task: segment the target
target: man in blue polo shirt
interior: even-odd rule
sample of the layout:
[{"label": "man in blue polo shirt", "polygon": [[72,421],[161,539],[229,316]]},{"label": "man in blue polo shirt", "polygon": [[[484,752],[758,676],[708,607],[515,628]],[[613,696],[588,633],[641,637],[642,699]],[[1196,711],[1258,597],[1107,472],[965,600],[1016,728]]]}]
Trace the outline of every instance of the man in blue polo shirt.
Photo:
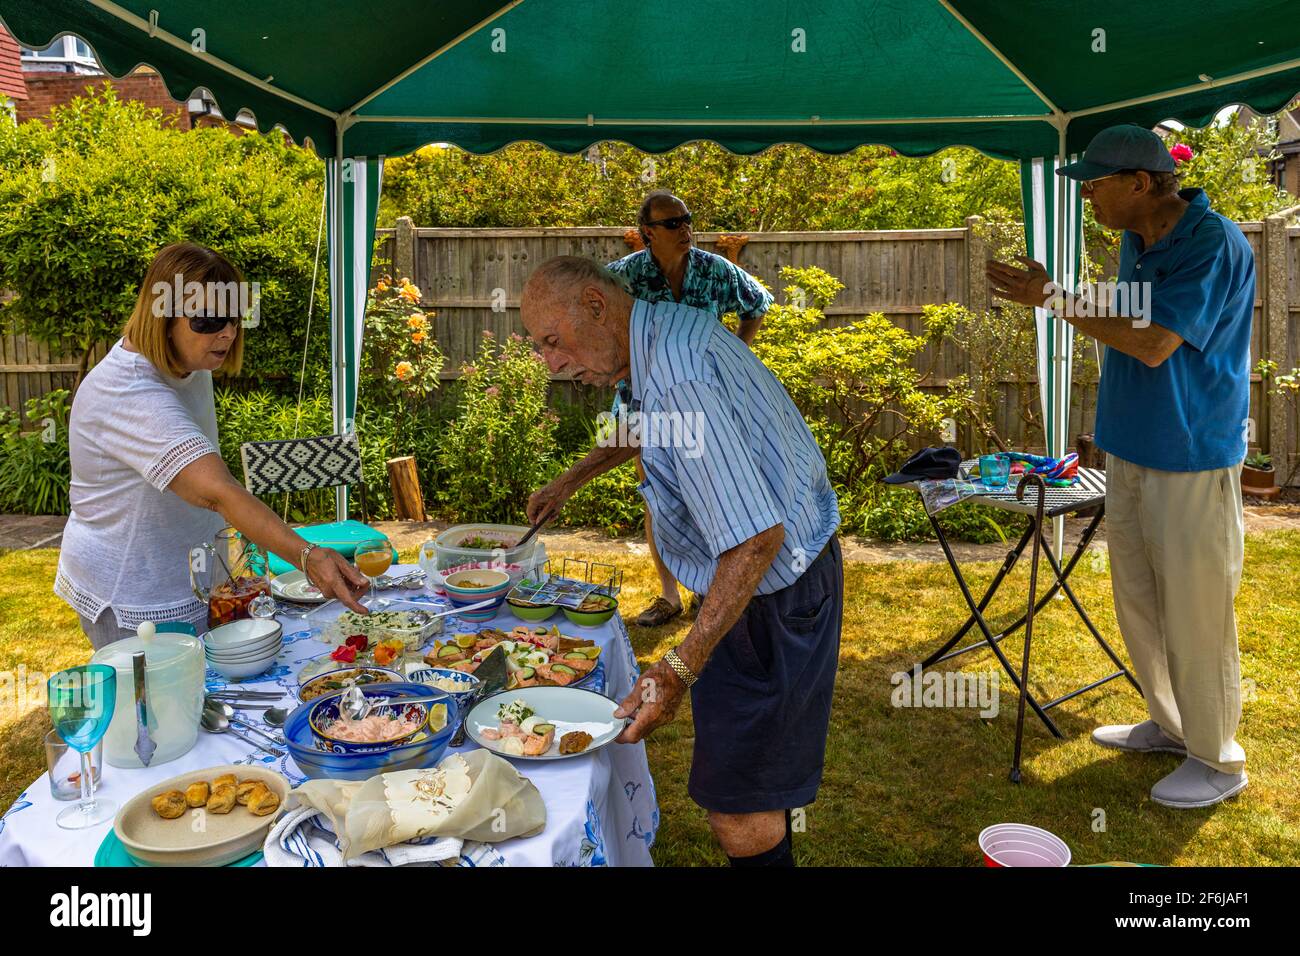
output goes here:
[{"label": "man in blue polo shirt", "polygon": [[1240,466],[1246,450],[1251,325],[1255,293],[1254,257],[1247,241],[1233,222],[1214,211],[1202,189],[1179,190],[1174,161],[1159,137],[1149,130],[1127,124],[1098,132],[1081,160],[1057,171],[1079,181],[1100,225],[1123,230],[1116,294],[1109,300],[1068,295],[1051,285],[1044,267],[1021,256],[1029,270],[991,261],[987,271],[995,293],[1014,302],[1050,308],[1107,347],[1099,388],[1095,440],[1107,453],[1107,533],[1117,620],[1145,695],[1150,719],[1139,724],[1102,727],[1093,732],[1094,742],[1113,749],[1186,755],[1180,767],[1153,786],[1152,800],[1176,808],[1206,807],[1239,793],[1247,784],[1244,751],[1234,738],[1241,714],[1239,659],[1233,603],[1242,571],[1243,531]]}]

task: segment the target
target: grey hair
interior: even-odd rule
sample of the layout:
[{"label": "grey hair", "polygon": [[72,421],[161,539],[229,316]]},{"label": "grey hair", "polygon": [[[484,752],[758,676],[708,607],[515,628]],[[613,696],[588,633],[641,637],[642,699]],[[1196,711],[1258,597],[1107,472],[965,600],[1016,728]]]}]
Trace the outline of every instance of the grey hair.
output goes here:
[{"label": "grey hair", "polygon": [[579,256],[556,256],[545,261],[534,270],[528,281],[528,286],[542,280],[555,289],[574,289],[585,285],[594,284],[609,290],[618,290],[631,295],[630,288],[625,277],[615,273],[597,261]]}]

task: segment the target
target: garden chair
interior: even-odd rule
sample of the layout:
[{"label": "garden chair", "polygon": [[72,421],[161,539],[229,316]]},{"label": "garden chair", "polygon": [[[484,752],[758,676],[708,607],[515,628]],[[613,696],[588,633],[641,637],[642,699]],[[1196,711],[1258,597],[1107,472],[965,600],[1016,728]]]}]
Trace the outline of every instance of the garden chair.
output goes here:
[{"label": "garden chair", "polygon": [[[355,485],[359,489],[363,522],[348,520],[312,525],[297,529],[305,540],[328,547],[350,558],[358,542],[386,537],[368,525],[368,515],[359,442],[354,432],[297,439],[241,443],[240,451],[246,489],[256,495],[335,488],[340,485]],[[292,569],[291,564],[272,554],[270,573],[279,574]]]}]

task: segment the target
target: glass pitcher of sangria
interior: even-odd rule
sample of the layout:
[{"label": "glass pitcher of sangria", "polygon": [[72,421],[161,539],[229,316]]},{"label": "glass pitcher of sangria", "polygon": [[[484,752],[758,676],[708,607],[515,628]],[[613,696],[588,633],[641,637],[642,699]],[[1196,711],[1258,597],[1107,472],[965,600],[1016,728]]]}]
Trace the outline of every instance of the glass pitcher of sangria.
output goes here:
[{"label": "glass pitcher of sangria", "polygon": [[190,551],[190,579],[194,594],[208,604],[208,629],[240,619],[273,615],[274,607],[268,575],[268,562],[265,554],[232,526],[218,532],[213,542],[203,542]]}]

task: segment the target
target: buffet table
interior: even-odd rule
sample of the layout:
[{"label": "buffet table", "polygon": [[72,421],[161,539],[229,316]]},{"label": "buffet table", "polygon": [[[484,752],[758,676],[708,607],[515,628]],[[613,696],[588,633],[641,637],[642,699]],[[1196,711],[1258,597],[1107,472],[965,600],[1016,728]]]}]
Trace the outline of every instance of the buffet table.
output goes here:
[{"label": "buffet table", "polygon": [[[556,762],[516,761],[516,768],[536,785],[547,808],[545,831],[535,836],[504,841],[459,861],[463,865],[556,866],[651,865],[650,851],[658,824],[658,808],[643,743],[632,745],[611,744],[591,754]],[[91,866],[111,823],[83,832],[58,828],[53,818],[67,804],[53,799],[46,774],[41,776],[22,793],[0,821],[0,866]],[[105,767],[99,793],[121,805],[143,789],[183,772],[229,763],[252,764],[281,772],[295,785],[305,780],[288,754],[276,758],[232,736],[201,733],[197,743],[186,755],[159,766],[140,769]],[[640,672],[626,630],[619,615],[597,629],[572,626],[559,611],[551,621],[567,634],[589,637],[602,647],[605,695],[619,701],[631,690]],[[331,646],[318,641],[300,617],[282,616],[285,643],[275,667],[262,676],[236,685],[246,689],[284,691],[283,708],[296,706],[297,671],[307,660],[328,653]],[[447,633],[473,632],[489,626],[507,630],[521,623],[504,606],[495,620],[481,625],[463,623],[456,618],[444,619]],[[388,591],[386,595],[428,604],[433,609],[449,609],[447,601],[422,591]],[[206,676],[208,692],[226,687],[226,681],[209,669]],[[241,716],[263,730],[273,730],[258,719],[259,711],[242,711]],[[413,568],[394,566],[394,575]],[[477,747],[468,740],[460,751]]]}]

